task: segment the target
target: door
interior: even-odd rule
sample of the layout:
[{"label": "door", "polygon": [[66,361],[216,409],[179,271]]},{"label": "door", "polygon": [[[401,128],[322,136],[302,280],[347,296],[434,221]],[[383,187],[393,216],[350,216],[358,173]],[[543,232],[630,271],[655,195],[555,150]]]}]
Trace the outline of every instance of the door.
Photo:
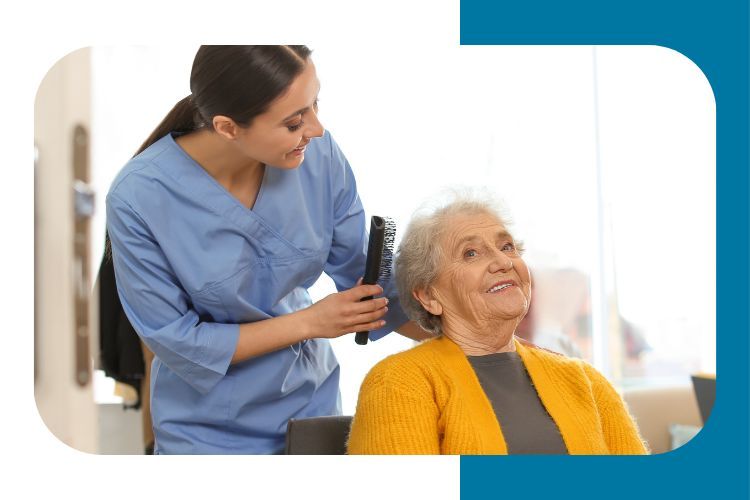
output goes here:
[{"label": "door", "polygon": [[44,423],[57,438],[74,448],[91,453],[97,453],[98,433],[97,414],[92,385],[92,354],[97,352],[91,289],[89,220],[93,209],[93,196],[89,186],[90,74],[90,49],[81,49],[66,56],[53,66],[40,84],[35,103],[35,347],[34,389],[37,406]]}]

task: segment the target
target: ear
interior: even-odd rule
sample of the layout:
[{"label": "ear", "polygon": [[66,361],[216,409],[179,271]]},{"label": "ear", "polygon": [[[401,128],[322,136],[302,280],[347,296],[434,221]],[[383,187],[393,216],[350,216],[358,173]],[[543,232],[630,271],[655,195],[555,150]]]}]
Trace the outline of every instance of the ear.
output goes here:
[{"label": "ear", "polygon": [[423,308],[432,314],[437,316],[441,315],[443,311],[442,306],[436,299],[433,295],[431,290],[427,289],[418,289],[413,291],[413,295],[416,300],[421,304]]},{"label": "ear", "polygon": [[213,117],[212,123],[215,131],[224,138],[231,141],[236,139],[239,132],[239,127],[234,120],[226,116],[221,115],[217,115]]}]

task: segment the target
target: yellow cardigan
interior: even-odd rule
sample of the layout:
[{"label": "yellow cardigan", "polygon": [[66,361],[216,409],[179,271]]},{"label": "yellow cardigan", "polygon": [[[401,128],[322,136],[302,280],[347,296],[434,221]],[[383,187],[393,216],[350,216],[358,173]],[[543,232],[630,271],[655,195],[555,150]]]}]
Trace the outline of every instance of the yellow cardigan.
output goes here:
[{"label": "yellow cardigan", "polygon": [[[444,336],[423,343],[414,348],[384,359],[371,370],[362,385],[348,443],[348,453],[353,454],[507,454],[507,446],[493,409],[464,353],[453,341]],[[647,454],[647,449],[621,397],[606,379],[589,364],[544,350],[530,344],[524,345],[515,339],[516,348],[544,406],[558,427],[570,454]]]}]

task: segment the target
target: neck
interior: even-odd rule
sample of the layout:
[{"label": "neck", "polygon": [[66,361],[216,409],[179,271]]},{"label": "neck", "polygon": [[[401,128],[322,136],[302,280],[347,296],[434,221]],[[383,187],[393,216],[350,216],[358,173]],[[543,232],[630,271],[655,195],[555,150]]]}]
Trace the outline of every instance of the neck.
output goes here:
[{"label": "neck", "polygon": [[478,356],[503,352],[513,352],[516,350],[514,340],[514,335],[516,323],[515,321],[488,328],[478,329],[465,324],[443,324],[444,335],[457,344],[467,356]]},{"label": "neck", "polygon": [[252,179],[257,178],[259,173],[262,173],[264,165],[260,162],[246,157],[229,143],[213,131],[204,129],[180,137],[175,140],[186,153],[218,181],[226,187],[230,187],[235,184],[246,182],[248,178]]}]

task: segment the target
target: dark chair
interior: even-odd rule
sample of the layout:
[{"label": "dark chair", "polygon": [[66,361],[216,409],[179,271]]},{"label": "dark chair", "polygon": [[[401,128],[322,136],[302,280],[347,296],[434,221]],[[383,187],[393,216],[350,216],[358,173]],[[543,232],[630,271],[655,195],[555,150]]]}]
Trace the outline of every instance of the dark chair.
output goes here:
[{"label": "dark chair", "polygon": [[341,455],[346,454],[346,445],[352,420],[352,416],[325,416],[309,418],[293,419],[288,420],[286,439],[286,454],[299,455]]}]

